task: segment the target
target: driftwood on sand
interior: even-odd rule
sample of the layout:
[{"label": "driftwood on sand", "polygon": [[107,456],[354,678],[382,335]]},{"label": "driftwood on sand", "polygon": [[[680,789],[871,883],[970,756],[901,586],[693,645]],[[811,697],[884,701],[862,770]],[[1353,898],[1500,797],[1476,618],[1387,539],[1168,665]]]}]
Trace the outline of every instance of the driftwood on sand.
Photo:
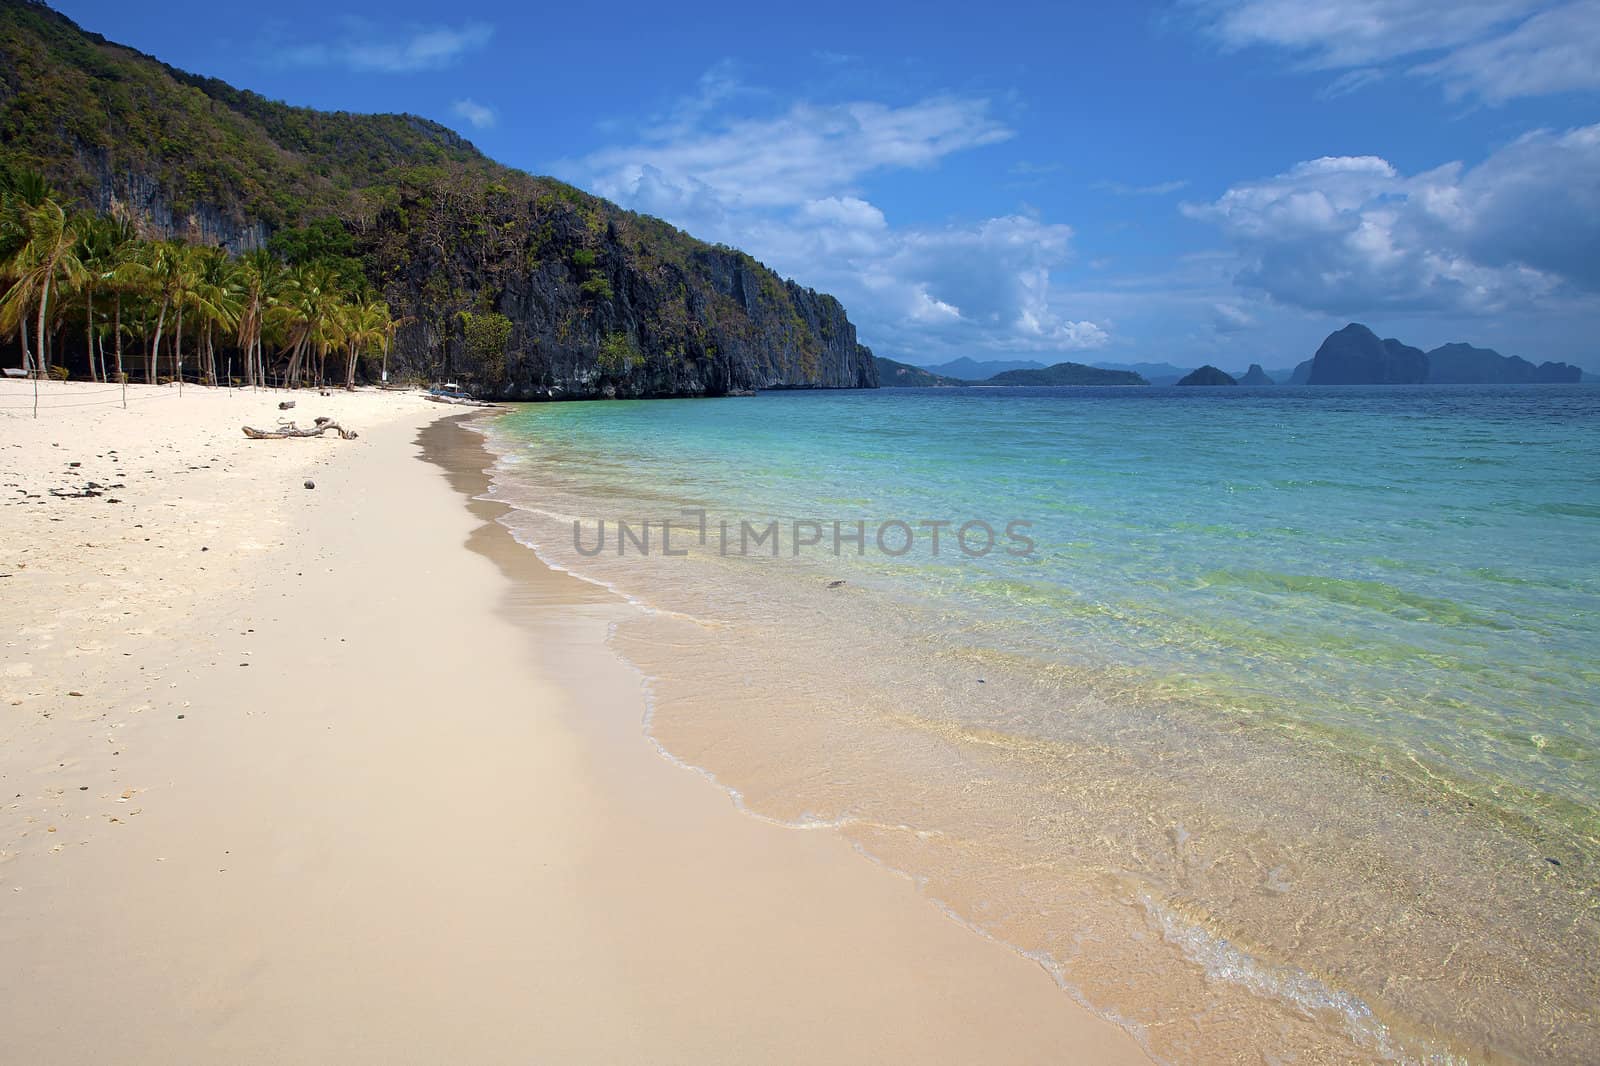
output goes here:
[{"label": "driftwood on sand", "polygon": [[357,438],[358,434],[355,430],[347,430],[327,417],[316,417],[314,427],[308,428],[299,428],[294,421],[280,422],[274,430],[264,430],[246,426],[242,427],[245,437],[252,439],[276,439],[310,437],[317,437],[328,431],[336,432],[343,439],[348,440]]},{"label": "driftwood on sand", "polygon": [[491,402],[477,400],[469,397],[459,396],[450,396],[434,394],[430,394],[425,398],[433,402],[453,405],[486,408],[496,407],[497,405]]}]

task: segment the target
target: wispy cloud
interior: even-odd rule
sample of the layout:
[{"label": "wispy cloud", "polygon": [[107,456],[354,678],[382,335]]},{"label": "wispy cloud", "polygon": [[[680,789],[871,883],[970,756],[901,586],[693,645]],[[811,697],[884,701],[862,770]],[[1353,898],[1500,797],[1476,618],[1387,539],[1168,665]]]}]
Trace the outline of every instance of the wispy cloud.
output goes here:
[{"label": "wispy cloud", "polygon": [[1452,97],[1475,96],[1489,102],[1568,91],[1600,89],[1600,0],[1364,0],[1358,3],[1329,3],[1324,0],[1181,0],[1180,9],[1195,18],[1203,32],[1227,50],[1268,47],[1285,53],[1301,69],[1338,73],[1323,95],[1336,95],[1356,90],[1397,72],[1439,81]]},{"label": "wispy cloud", "polygon": [[345,17],[329,34],[329,40],[275,42],[266,52],[270,61],[290,66],[342,66],[354,71],[398,74],[443,69],[453,66],[469,54],[487,46],[493,36],[493,26],[479,22],[468,22],[453,26],[416,26],[399,33],[365,19]]},{"label": "wispy cloud", "polygon": [[1476,94],[1492,102],[1568,91],[1600,88],[1600,2],[1571,3],[1534,15],[1510,32],[1461,47],[1441,59],[1415,68],[1413,72],[1439,78],[1453,98]]},{"label": "wispy cloud", "polygon": [[1251,314],[1234,304],[1223,302],[1217,302],[1212,305],[1212,328],[1216,333],[1226,335],[1236,333],[1254,326],[1256,321]]},{"label": "wispy cloud", "polygon": [[1100,347],[1109,341],[1104,325],[1068,314],[1051,282],[1051,272],[1072,258],[1072,228],[1024,213],[945,225],[896,225],[862,191],[868,177],[935,169],[948,157],[1004,142],[1014,134],[987,97],[944,94],[901,105],[861,99],[848,101],[778,100],[773,94],[746,86],[723,65],[708,73],[692,93],[628,140],[561,166],[564,175],[630,207],[665,218],[701,237],[741,246],[781,271],[843,298],[866,339],[888,354],[910,355],[1064,351]]},{"label": "wispy cloud", "polygon": [[1041,177],[1060,172],[1063,168],[1062,164],[1053,162],[1045,163],[1038,163],[1026,160],[1021,160],[1011,165],[1008,171],[1011,175],[1018,177]]},{"label": "wispy cloud", "polygon": [[1095,188],[1111,192],[1120,196],[1134,196],[1157,197],[1171,195],[1187,187],[1191,183],[1185,179],[1145,185],[1132,185],[1119,182],[1103,181],[1095,184]]},{"label": "wispy cloud", "polygon": [[[715,101],[705,102],[704,88],[691,105],[675,109],[672,123],[645,131],[639,143],[600,150],[582,161],[604,195],[626,195],[630,190],[664,181],[687,190],[708,189],[721,199],[750,206],[790,206],[853,187],[863,177],[879,170],[929,167],[953,153],[1010,139],[1013,132],[991,115],[987,100],[946,96],[898,107],[870,101],[826,105],[800,101],[778,114],[759,117],[719,118]],[[722,100],[733,91],[719,84],[710,88]]]},{"label": "wispy cloud", "polygon": [[481,129],[493,127],[497,121],[497,114],[492,108],[478,103],[470,98],[455,100],[451,106],[452,112],[476,128]]}]

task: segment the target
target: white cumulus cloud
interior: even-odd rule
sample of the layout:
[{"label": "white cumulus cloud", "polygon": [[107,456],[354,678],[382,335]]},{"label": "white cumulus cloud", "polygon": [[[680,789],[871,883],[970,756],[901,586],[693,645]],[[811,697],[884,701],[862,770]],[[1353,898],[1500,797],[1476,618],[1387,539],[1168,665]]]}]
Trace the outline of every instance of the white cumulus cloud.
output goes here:
[{"label": "white cumulus cloud", "polygon": [[[1071,227],[1022,214],[944,224],[897,225],[861,190],[865,179],[883,174],[931,169],[949,156],[1002,142],[1014,135],[983,97],[940,95],[901,105],[872,101],[774,103],[768,94],[741,86],[724,65],[702,79],[698,92],[673,107],[633,139],[563,165],[564,175],[635,210],[661,216],[699,237],[742,247],[781,272],[841,298],[865,339],[884,354],[910,358],[1008,352],[1052,353],[1101,347],[1110,340],[1104,325],[1070,314],[1051,285],[1051,271],[1071,259]],[[734,103],[765,105],[765,111],[735,113]]]},{"label": "white cumulus cloud", "polygon": [[1379,157],[1327,157],[1298,164],[1281,175],[1233,186],[1214,202],[1182,205],[1185,215],[1216,225],[1241,258],[1238,282],[1286,304],[1333,314],[1364,314],[1380,310],[1486,312],[1529,309],[1549,300],[1600,294],[1600,140],[1600,124],[1561,132],[1542,130],[1527,133],[1471,168],[1457,162],[1409,176]]}]

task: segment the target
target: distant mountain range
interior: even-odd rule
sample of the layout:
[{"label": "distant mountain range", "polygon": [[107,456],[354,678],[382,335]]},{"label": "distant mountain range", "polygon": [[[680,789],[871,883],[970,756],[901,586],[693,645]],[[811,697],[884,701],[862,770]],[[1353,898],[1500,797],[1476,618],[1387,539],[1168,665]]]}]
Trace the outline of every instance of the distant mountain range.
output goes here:
[{"label": "distant mountain range", "polygon": [[[1229,374],[1209,366],[1200,368],[1229,378],[1229,382],[1257,388],[1275,385],[1422,384],[1531,384],[1569,383],[1598,380],[1574,365],[1558,362],[1535,363],[1457,341],[1426,352],[1395,339],[1381,339],[1365,325],[1353,322],[1328,336],[1313,357],[1295,366],[1267,370],[1253,363],[1246,372]],[[1032,360],[983,362],[965,357],[923,369],[882,359],[878,360],[883,383],[909,384],[916,374],[926,374],[933,379],[919,384],[967,384],[1014,385],[1143,384],[1156,385],[1219,383],[1210,372],[1191,382],[1197,370],[1165,362],[1111,363],[1060,363],[1050,367]],[[1105,379],[1086,371],[1102,371],[1123,376]],[[892,375],[884,366],[899,368]]]}]

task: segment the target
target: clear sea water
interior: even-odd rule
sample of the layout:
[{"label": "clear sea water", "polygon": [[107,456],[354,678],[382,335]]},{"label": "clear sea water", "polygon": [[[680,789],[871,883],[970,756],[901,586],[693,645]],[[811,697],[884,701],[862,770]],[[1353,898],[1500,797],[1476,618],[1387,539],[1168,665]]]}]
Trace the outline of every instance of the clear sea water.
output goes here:
[{"label": "clear sea water", "polygon": [[[984,389],[768,394],[744,399],[573,404],[524,407],[492,424],[495,496],[514,507],[505,522],[549,560],[658,608],[615,643],[655,681],[651,733],[669,754],[711,773],[757,814],[844,831],[870,856],[915,875],[956,917],[1033,955],[1074,995],[1131,1027],[1160,1059],[1286,1054],[1312,1062],[1385,1057],[1593,1061],[1600,1056],[1600,922],[1600,387],[1460,387],[1313,389]],[[694,521],[679,509],[705,508],[711,532],[681,559],[606,551],[591,558],[574,549],[573,520],[592,547],[597,522]],[[781,554],[737,554],[738,522],[780,522]],[[952,543],[954,527],[971,520],[997,530],[997,550],[972,558]],[[917,531],[914,549],[896,557],[874,549],[873,530],[898,519]],[[830,551],[832,522],[866,522],[868,552]],[[794,523],[815,520],[823,542],[792,554]],[[1028,522],[1029,555],[1006,554],[1010,521]],[[949,521],[937,556],[924,520]],[[723,519],[734,529],[727,555],[716,530]]]}]

